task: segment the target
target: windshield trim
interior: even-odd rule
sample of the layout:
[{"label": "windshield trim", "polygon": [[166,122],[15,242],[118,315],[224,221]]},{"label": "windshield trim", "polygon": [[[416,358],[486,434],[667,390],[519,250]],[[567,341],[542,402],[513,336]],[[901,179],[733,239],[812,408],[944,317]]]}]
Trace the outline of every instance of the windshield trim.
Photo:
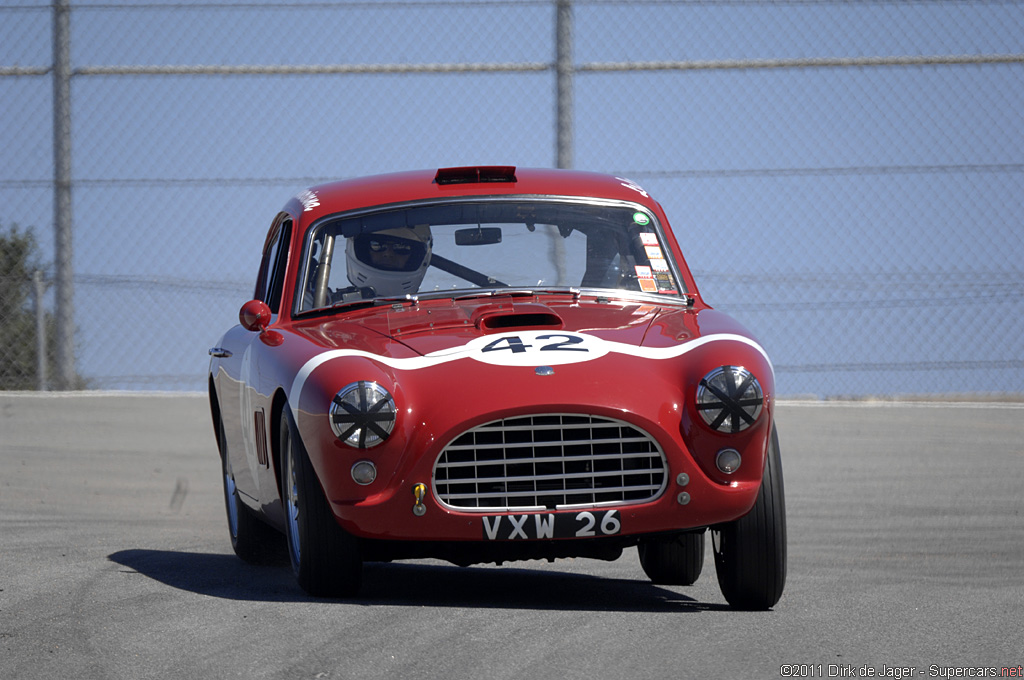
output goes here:
[{"label": "windshield trim", "polygon": [[526,286],[512,286],[507,288],[478,288],[456,289],[444,291],[429,291],[417,294],[410,299],[425,300],[450,299],[455,302],[478,298],[562,296],[571,297],[575,299],[586,298],[595,298],[599,300],[626,300],[663,305],[690,307],[696,301],[691,293],[682,293],[677,296],[620,289],[611,289],[607,288],[542,286],[533,288]]},{"label": "windshield trim", "polygon": [[[519,202],[556,203],[624,208],[641,211],[651,219],[647,226],[657,233],[659,241],[667,251],[668,241],[665,229],[651,208],[640,202],[599,197],[543,194],[513,194],[509,195],[466,196],[434,198],[386,203],[333,213],[320,217],[306,228],[303,238],[291,309],[292,318],[304,318],[331,310],[331,307],[300,310],[302,295],[308,280],[308,262],[312,255],[313,238],[327,223],[382,212],[427,206],[466,203],[515,203]],[[676,294],[646,293],[615,288],[593,288],[565,287],[567,292],[571,289],[596,297],[625,298],[687,306],[694,297],[674,257],[666,257],[667,264],[679,290]],[[427,291],[419,293],[413,297],[434,299],[460,296],[490,289],[484,288],[461,288],[442,291]],[[509,291],[531,290],[531,286],[510,286]],[[544,290],[554,290],[559,287],[544,286]]]}]

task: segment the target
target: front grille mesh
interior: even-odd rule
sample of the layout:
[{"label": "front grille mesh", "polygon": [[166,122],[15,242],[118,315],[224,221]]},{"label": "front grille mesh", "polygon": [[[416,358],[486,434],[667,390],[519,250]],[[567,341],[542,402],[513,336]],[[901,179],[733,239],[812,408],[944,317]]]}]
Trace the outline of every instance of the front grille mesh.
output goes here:
[{"label": "front grille mesh", "polygon": [[591,415],[563,414],[545,414],[503,419],[479,426],[460,435],[443,450],[434,466],[434,490],[440,501],[450,507],[463,510],[535,509],[606,504],[631,504],[649,501],[659,496],[666,483],[667,467],[660,447],[647,433],[623,421]]}]

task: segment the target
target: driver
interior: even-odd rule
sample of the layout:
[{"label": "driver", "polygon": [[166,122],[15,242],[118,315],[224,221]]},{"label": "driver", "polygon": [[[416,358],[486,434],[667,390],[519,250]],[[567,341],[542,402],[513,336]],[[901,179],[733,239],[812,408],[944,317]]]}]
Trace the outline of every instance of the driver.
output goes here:
[{"label": "driver", "polygon": [[348,280],[355,286],[361,288],[368,287],[373,289],[376,296],[390,297],[416,293],[430,263],[432,238],[429,225],[417,225],[413,227],[403,227],[362,234],[348,239],[346,250]]}]

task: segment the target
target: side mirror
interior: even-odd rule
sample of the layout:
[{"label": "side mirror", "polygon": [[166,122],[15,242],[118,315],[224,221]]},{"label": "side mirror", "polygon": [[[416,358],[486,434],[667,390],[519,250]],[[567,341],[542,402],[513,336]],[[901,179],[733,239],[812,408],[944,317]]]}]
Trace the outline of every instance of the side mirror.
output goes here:
[{"label": "side mirror", "polygon": [[242,326],[249,331],[260,332],[265,331],[271,320],[271,312],[268,306],[263,302],[259,300],[251,300],[243,305],[239,313],[239,321]]}]

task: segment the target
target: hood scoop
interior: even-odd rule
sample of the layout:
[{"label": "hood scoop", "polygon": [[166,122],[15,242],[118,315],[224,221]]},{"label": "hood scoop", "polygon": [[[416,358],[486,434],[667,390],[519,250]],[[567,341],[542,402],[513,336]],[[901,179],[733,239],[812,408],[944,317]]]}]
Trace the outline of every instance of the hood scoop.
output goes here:
[{"label": "hood scoop", "polygon": [[564,325],[562,318],[543,305],[534,305],[526,304],[514,306],[510,309],[483,311],[474,319],[474,325],[484,333],[494,333],[517,329],[561,329]]}]

